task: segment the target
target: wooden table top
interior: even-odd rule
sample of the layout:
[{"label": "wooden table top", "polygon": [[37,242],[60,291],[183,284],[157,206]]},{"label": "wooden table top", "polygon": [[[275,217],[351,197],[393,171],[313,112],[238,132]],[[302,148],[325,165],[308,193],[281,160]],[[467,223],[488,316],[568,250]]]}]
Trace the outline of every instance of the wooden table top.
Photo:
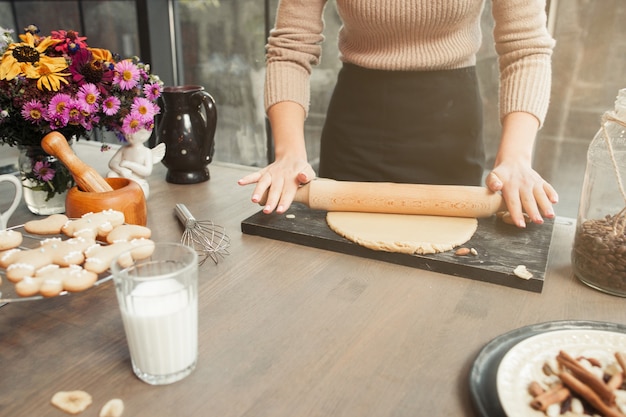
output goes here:
[{"label": "wooden table top", "polygon": [[[65,416],[49,403],[54,392],[80,389],[91,393],[94,403],[82,416],[97,416],[101,406],[111,398],[121,398],[127,407],[124,416],[377,416],[475,416],[468,378],[475,359],[484,346],[498,336],[527,325],[562,320],[592,320],[626,324],[626,310],[623,298],[607,295],[581,284],[571,273],[570,254],[575,224],[573,219],[556,219],[545,283],[541,294],[240,233],[240,222],[260,209],[249,201],[252,189],[235,183],[249,168],[217,163],[210,165],[211,180],[190,186],[165,183],[165,167],[157,167],[150,178],[151,191],[148,203],[148,223],[155,241],[179,241],[183,229],[174,214],[175,203],[184,203],[199,220],[210,220],[225,227],[231,239],[230,254],[216,265],[209,261],[199,269],[199,358],[196,370],[181,382],[157,387],[141,382],[132,372],[125,336],[112,281],[82,293],[43,300],[8,304],[0,309],[0,416]],[[8,224],[20,224],[35,217],[22,205]]]}]

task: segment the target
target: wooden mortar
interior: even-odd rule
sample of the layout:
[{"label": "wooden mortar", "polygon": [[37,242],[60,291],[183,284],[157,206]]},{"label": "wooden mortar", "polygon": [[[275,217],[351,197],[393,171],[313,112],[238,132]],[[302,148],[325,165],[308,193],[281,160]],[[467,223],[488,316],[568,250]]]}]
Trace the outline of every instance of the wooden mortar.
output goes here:
[{"label": "wooden mortar", "polygon": [[88,192],[80,190],[77,186],[71,188],[68,193],[66,199],[66,215],[71,218],[77,218],[89,212],[98,212],[109,209],[117,210],[124,213],[126,223],[145,226],[147,222],[147,207],[145,197],[142,189],[138,183],[132,180],[125,178],[106,178],[104,179],[111,187],[113,191],[97,192]]},{"label": "wooden mortar", "polygon": [[109,209],[117,210],[124,214],[126,223],[145,226],[147,222],[147,206],[144,192],[138,182],[125,178],[104,178],[91,167],[79,159],[72,150],[63,135],[55,131],[46,135],[42,140],[42,147],[49,154],[55,156],[65,164],[72,174],[77,185],[69,190],[66,199],[66,215],[71,218],[78,218],[89,212],[99,212]]}]

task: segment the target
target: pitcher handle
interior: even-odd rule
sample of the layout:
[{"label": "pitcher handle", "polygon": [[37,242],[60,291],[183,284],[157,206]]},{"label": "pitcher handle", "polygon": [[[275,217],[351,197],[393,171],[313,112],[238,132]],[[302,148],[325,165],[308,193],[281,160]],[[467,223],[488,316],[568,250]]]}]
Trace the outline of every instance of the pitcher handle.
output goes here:
[{"label": "pitcher handle", "polygon": [[4,212],[0,214],[0,230],[6,229],[9,219],[14,212],[17,208],[21,200],[22,196],[22,185],[19,179],[13,175],[7,174],[0,176],[0,182],[8,181],[12,183],[15,187],[15,194],[14,199],[12,203],[8,209]]},{"label": "pitcher handle", "polygon": [[[209,137],[214,137],[217,124],[217,109],[213,97],[207,92],[203,90],[193,92],[192,98],[199,101],[204,111],[204,120],[207,133]],[[207,162],[210,163],[214,154],[215,146],[215,142],[212,140],[208,156],[209,158]]]}]

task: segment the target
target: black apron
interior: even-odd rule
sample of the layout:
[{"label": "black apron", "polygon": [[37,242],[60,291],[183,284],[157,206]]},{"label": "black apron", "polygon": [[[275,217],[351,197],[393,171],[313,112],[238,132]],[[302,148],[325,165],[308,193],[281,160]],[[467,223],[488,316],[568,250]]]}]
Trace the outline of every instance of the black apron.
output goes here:
[{"label": "black apron", "polygon": [[439,71],[384,71],[367,69],[350,64],[343,64],[330,102],[321,140],[319,176],[338,180],[436,184],[481,185],[485,159],[482,138],[482,102],[474,67]]}]

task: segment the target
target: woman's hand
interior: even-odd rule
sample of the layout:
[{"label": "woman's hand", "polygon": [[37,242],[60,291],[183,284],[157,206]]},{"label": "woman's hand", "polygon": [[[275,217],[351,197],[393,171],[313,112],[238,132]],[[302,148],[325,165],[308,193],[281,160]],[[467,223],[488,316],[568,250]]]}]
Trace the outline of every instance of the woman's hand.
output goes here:
[{"label": "woman's hand", "polygon": [[262,169],[239,180],[238,185],[246,185],[256,183],[251,200],[255,203],[260,203],[264,205],[263,212],[268,214],[276,210],[277,213],[283,213],[288,210],[295,196],[297,189],[303,184],[307,183],[317,176],[308,161],[304,138],[304,125],[305,111],[298,103],[286,101],[275,104],[269,108],[267,113],[270,121],[274,138],[276,158],[274,162]]},{"label": "woman's hand", "polygon": [[502,192],[503,197],[514,224],[521,228],[526,226],[523,212],[528,215],[532,222],[539,224],[543,223],[543,218],[553,218],[555,214],[552,205],[558,202],[558,195],[554,188],[529,166],[514,162],[510,163],[503,162],[495,166],[486,179],[486,184],[489,189],[495,192]]},{"label": "woman's hand", "polygon": [[539,224],[543,223],[543,218],[553,218],[555,214],[552,206],[558,202],[558,195],[554,188],[533,169],[531,163],[533,145],[539,123],[535,117],[527,113],[515,112],[506,116],[503,121],[502,138],[494,167],[485,180],[487,187],[494,192],[501,192],[514,224],[521,228],[526,227],[524,212],[528,215],[532,222]]},{"label": "woman's hand", "polygon": [[264,205],[263,212],[268,214],[276,210],[277,214],[286,212],[292,203],[298,188],[303,184],[307,183],[316,177],[314,170],[306,160],[283,158],[254,173],[248,175],[242,178],[238,182],[239,185],[245,185],[257,183],[252,195],[251,201],[255,203],[259,203]]}]

